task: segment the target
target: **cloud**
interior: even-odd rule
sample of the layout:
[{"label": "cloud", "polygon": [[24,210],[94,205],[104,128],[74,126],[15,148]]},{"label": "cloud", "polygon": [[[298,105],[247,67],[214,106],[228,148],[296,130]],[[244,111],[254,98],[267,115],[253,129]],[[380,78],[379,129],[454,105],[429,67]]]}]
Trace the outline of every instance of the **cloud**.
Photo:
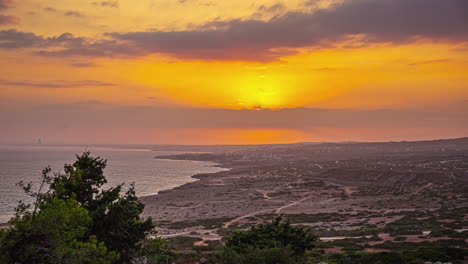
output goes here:
[{"label": "cloud", "polygon": [[99,2],[93,2],[92,5],[97,6],[105,7],[118,8],[120,5],[119,1],[103,1]]},{"label": "cloud", "polygon": [[78,18],[82,18],[86,16],[85,15],[79,12],[75,11],[67,11],[63,14],[66,16],[74,17]]},{"label": "cloud", "polygon": [[276,4],[269,6],[262,5],[258,7],[257,11],[259,12],[270,13],[276,14],[282,12],[286,10],[286,6],[282,3],[276,3]]},{"label": "cloud", "polygon": [[113,33],[108,35],[117,40],[124,41],[130,45],[148,53],[165,53],[182,58],[223,59],[230,59],[234,58],[258,60],[271,59],[284,55],[274,53],[279,49],[294,49],[309,46],[324,46],[349,39],[353,36],[360,35],[364,36],[360,41],[366,43],[386,42],[393,43],[405,43],[418,38],[425,38],[441,40],[468,40],[468,3],[464,0],[394,0],[390,1],[378,0],[356,0],[346,2],[331,9],[323,9],[310,13],[290,12],[267,21],[255,20],[244,20],[216,21],[205,25],[199,30],[168,32],[161,31],[143,32]]},{"label": "cloud", "polygon": [[0,9],[6,9],[14,7],[13,2],[13,0],[0,0]]},{"label": "cloud", "polygon": [[287,11],[287,7],[282,3],[276,3],[276,4],[269,6],[265,5],[261,5],[257,8],[256,12],[252,14],[251,19],[260,19],[267,18],[280,15]]},{"label": "cloud", "polygon": [[89,100],[84,103],[86,104],[94,105],[99,104],[103,104],[103,102],[98,100]]},{"label": "cloud", "polygon": [[[0,26],[7,25],[15,24],[19,24],[20,20],[20,18],[16,16],[10,15],[4,15],[0,14]],[[0,11],[5,9],[14,8],[14,1],[12,0],[0,0]]]},{"label": "cloud", "polygon": [[[0,48],[5,49],[10,49],[29,48],[34,49],[34,53],[45,56],[73,56],[96,57],[111,56],[117,54],[124,54],[126,50],[130,54],[137,54],[136,50],[131,49],[135,47],[128,46],[122,43],[118,43],[114,40],[93,40],[82,37],[76,37],[70,33],[64,33],[61,35],[53,37],[43,37],[30,32],[23,32],[12,29],[0,31]],[[48,51],[48,49],[53,49],[53,51]]]},{"label": "cloud", "polygon": [[45,42],[45,39],[33,33],[29,33],[21,32],[12,29],[10,30],[6,30],[0,31],[0,48],[8,49],[19,48],[27,48],[37,46]]},{"label": "cloud", "polygon": [[95,67],[97,66],[97,64],[90,62],[78,62],[74,61],[70,63],[71,66],[80,68]]},{"label": "cloud", "polygon": [[[75,37],[70,33],[64,33],[61,35],[54,37],[47,37],[47,38],[28,32],[24,32],[18,31],[14,29],[0,31],[0,48],[7,49],[29,48],[38,49],[45,49],[49,48],[60,49],[60,48],[65,49],[79,50],[81,48],[85,48],[89,52],[91,44],[86,38],[79,37]],[[42,52],[37,51],[38,55]]]},{"label": "cloud", "polygon": [[202,2],[198,0],[178,0],[178,1],[180,4],[195,3],[200,6],[204,6],[207,7],[211,6],[215,6],[215,3],[211,2]]},{"label": "cloud", "polygon": [[44,10],[50,12],[58,12],[58,10],[52,7],[45,7]]},{"label": "cloud", "polygon": [[[133,106],[122,106],[106,104],[106,97],[61,104],[37,104],[29,102],[14,101],[7,98],[0,98],[0,124],[2,124],[2,136],[0,140],[4,142],[18,140],[37,139],[38,135],[49,142],[53,139],[58,141],[88,143],[92,142],[107,143],[131,143],[137,141],[141,143],[152,143],[155,138],[161,139],[160,143],[180,144],[186,140],[193,144],[200,144],[199,138],[188,131],[198,130],[210,140],[210,144],[219,143],[215,138],[223,133],[237,133],[250,129],[264,131],[283,129],[311,133],[315,136],[320,136],[327,140],[398,140],[466,136],[468,132],[468,103],[460,101],[459,105],[442,106],[438,107],[430,106],[418,109],[361,110],[357,111],[335,109],[333,110],[304,108],[273,110],[230,110],[224,109],[172,108]],[[121,135],[117,140],[116,134]],[[166,135],[171,135],[169,140]]]},{"label": "cloud", "polygon": [[[110,33],[105,34],[103,39],[93,40],[75,37],[70,34],[60,37],[45,39],[36,35],[46,45],[36,53],[45,56],[85,56],[89,57],[110,56],[139,56],[160,53],[183,59],[270,61],[292,54],[302,47],[325,47],[352,40],[359,36],[358,43],[350,42],[343,48],[355,48],[374,43],[386,43],[397,44],[406,43],[423,38],[440,41],[463,42],[468,41],[468,2],[464,0],[348,0],[341,4],[336,4],[328,9],[321,9],[308,13],[288,12],[266,21],[251,19],[245,20],[213,21],[194,29],[178,31],[157,31]],[[0,47],[5,46],[12,47],[17,40],[20,47],[35,37],[17,32],[15,39],[5,39],[0,43]],[[19,35],[27,37],[27,40],[17,39]],[[264,9],[281,9],[277,7],[264,7]],[[63,41],[57,41],[61,37]]]},{"label": "cloud", "polygon": [[93,86],[100,86],[102,87],[115,86],[115,84],[98,81],[93,80],[73,81],[66,81],[60,80],[48,82],[41,82],[19,81],[14,81],[0,80],[0,85],[11,86],[27,87],[46,88],[73,88]]},{"label": "cloud", "polygon": [[438,59],[436,60],[431,60],[419,61],[413,62],[408,64],[408,66],[415,66],[429,64],[439,64],[448,63],[452,61],[449,59]]},{"label": "cloud", "polygon": [[72,10],[66,11],[62,11],[57,9],[53,7],[45,7],[44,10],[50,12],[58,13],[68,17],[83,18],[86,16],[82,13],[77,11],[70,11]]},{"label": "cloud", "polygon": [[20,20],[18,17],[9,15],[0,15],[0,26],[4,25],[17,24],[21,21]]},{"label": "cloud", "polygon": [[468,128],[468,116],[459,114],[467,110],[467,106],[460,106],[463,108],[449,107],[409,109],[356,110],[300,108],[273,110],[238,110],[216,109],[148,107],[138,106],[123,106],[111,105],[104,103],[98,99],[72,104],[41,105],[21,107],[19,111],[23,112],[24,116],[12,115],[11,111],[0,112],[0,123],[5,124],[10,123],[4,119],[20,124],[38,124],[45,125],[44,120],[36,118],[40,116],[47,116],[50,123],[69,123],[70,119],[77,122],[69,125],[80,126],[87,124],[94,127],[106,127],[165,128],[268,128],[305,129],[310,127],[375,128],[385,128],[400,127],[417,128],[437,127]]}]

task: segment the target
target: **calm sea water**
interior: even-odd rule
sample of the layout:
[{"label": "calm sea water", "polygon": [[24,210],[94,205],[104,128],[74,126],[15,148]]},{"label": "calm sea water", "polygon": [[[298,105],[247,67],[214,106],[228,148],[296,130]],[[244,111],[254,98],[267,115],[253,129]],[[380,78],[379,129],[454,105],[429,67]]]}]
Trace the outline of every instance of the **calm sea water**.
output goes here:
[{"label": "calm sea water", "polygon": [[[145,149],[120,149],[88,147],[93,156],[100,156],[108,160],[105,176],[108,180],[108,187],[123,183],[129,184],[135,182],[138,195],[142,196],[152,194],[179,186],[195,180],[190,176],[200,173],[211,173],[224,170],[218,167],[213,167],[217,164],[207,162],[181,161],[154,159],[155,156],[161,155],[174,154],[179,152],[156,152]],[[14,213],[14,209],[20,200],[31,202],[30,198],[23,193],[15,184],[22,180],[26,182],[32,181],[37,190],[39,183],[42,169],[49,165],[56,172],[63,171],[64,163],[72,163],[75,159],[75,155],[83,152],[86,148],[80,147],[32,146],[0,146],[0,223],[7,222]]]}]

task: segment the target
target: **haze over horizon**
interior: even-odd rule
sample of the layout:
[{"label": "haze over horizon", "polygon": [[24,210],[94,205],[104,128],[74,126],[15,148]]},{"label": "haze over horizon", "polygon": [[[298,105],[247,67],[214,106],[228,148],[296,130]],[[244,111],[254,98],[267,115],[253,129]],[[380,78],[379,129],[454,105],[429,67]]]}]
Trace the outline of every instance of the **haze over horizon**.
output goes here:
[{"label": "haze over horizon", "polygon": [[421,140],[468,137],[468,2],[464,0],[297,0],[288,1],[268,0],[251,1],[175,0],[111,0],[107,1],[0,0],[0,143],[35,143],[40,137],[45,143],[86,144],[259,144],[334,141],[380,141]]}]

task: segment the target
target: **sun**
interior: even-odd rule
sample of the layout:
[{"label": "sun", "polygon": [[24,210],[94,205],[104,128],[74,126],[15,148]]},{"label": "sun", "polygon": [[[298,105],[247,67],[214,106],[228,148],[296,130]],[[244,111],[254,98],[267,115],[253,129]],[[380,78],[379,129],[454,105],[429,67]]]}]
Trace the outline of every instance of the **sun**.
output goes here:
[{"label": "sun", "polygon": [[285,86],[282,86],[278,79],[273,77],[263,75],[248,77],[240,79],[235,90],[238,98],[238,105],[240,108],[253,109],[276,109],[284,107],[286,103],[286,99]]}]

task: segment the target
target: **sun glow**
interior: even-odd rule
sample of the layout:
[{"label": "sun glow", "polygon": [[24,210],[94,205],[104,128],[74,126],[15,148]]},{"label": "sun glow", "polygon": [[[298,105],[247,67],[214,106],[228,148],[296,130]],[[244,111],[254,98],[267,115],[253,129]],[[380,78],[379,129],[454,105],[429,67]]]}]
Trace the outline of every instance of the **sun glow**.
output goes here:
[{"label": "sun glow", "polygon": [[268,108],[272,109],[284,107],[285,103],[286,95],[284,89],[286,88],[280,84],[279,81],[274,78],[263,75],[251,77],[241,79],[238,84],[238,103],[240,107],[250,109],[261,109]]},{"label": "sun glow", "polygon": [[[106,92],[105,98],[124,104],[171,105],[208,108],[239,109],[274,109],[304,107],[329,108],[346,108],[361,109],[365,108],[427,105],[428,101],[443,100],[447,101],[466,97],[466,57],[461,57],[454,50],[443,44],[420,44],[416,51],[414,45],[387,47],[376,46],[356,49],[322,50],[311,53],[301,53],[276,61],[263,63],[231,61],[170,61],[166,58],[154,57],[145,57],[138,60],[113,59],[101,61],[102,69],[99,73],[93,68],[70,72],[74,74],[81,73],[80,77],[97,75],[105,76],[108,82],[123,84],[129,88],[128,92],[110,94],[105,90],[94,90],[94,95],[99,91]],[[54,90],[54,97],[61,91]],[[431,57],[427,54],[438,54]],[[442,61],[436,58],[447,58]],[[428,83],[428,75],[432,79]],[[90,92],[82,96],[89,96]]]}]

